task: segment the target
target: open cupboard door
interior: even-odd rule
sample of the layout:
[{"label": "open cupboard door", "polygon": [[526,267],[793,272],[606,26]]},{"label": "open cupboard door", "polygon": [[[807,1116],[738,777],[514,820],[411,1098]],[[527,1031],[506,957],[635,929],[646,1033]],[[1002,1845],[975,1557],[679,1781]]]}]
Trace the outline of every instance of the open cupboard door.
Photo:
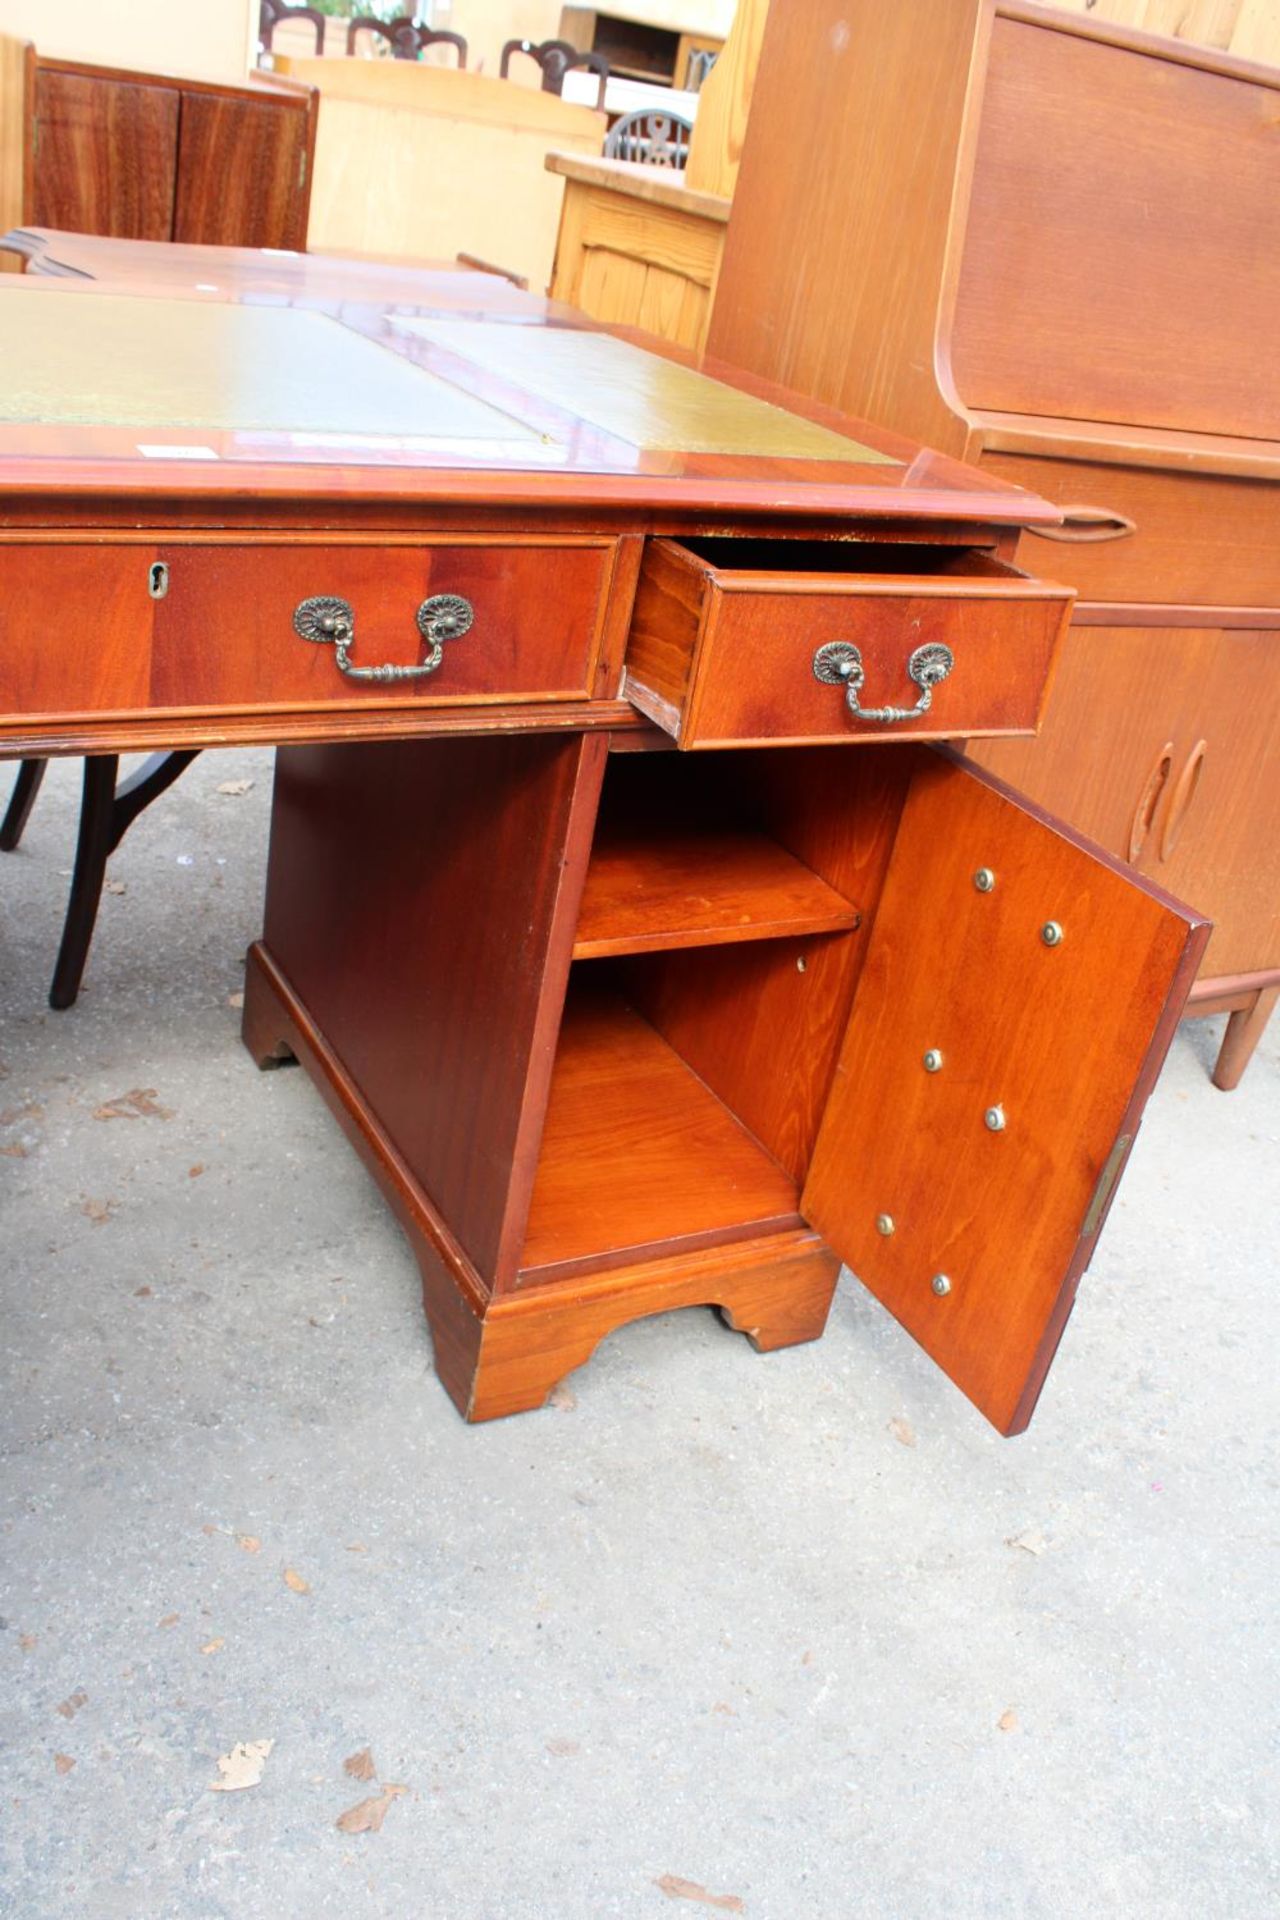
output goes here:
[{"label": "open cupboard door", "polygon": [[987,1418],[1006,1435],[1027,1425],[1211,929],[1211,925],[948,749],[925,753],[909,788],[853,1009],[802,1201],[803,1214]]}]

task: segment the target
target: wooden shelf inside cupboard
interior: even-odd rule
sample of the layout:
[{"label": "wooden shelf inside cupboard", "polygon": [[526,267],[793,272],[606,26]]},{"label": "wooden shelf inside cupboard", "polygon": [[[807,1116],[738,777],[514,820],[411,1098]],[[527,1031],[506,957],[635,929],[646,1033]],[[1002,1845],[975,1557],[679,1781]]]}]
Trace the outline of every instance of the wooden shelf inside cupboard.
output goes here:
[{"label": "wooden shelf inside cupboard", "polygon": [[798,1186],[650,1025],[616,992],[592,979],[595,970],[575,970],[565,1008],[521,1265],[523,1285],[661,1252],[678,1242],[682,1249],[798,1226]]},{"label": "wooden shelf inside cupboard", "polygon": [[601,829],[592,852],[573,952],[575,959],[843,931],[856,927],[860,916],[850,902],[769,836],[762,832],[670,824],[660,827],[621,824]]}]

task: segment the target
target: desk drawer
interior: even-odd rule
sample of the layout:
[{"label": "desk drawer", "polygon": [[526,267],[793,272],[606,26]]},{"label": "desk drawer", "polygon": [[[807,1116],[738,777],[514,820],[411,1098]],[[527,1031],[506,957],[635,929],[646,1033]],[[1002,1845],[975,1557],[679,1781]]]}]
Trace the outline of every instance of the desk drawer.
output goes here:
[{"label": "desk drawer", "polygon": [[1073,597],[1071,589],[1043,584],[976,550],[895,545],[718,539],[650,542],[643,567],[627,655],[626,695],[685,747],[995,735],[1034,731]]},{"label": "desk drawer", "polygon": [[[415,539],[357,544],[300,535],[280,540],[159,540],[0,544],[0,723],[24,717],[316,710],[581,698],[592,690],[613,550],[609,540],[484,541]],[[344,602],[353,615],[349,667],[418,668],[439,654],[435,669],[412,679],[356,679],[341,670],[332,638],[320,645],[300,634],[294,617],[301,604],[320,597]],[[439,596],[452,603],[424,614],[421,628],[417,610]]]},{"label": "desk drawer", "polygon": [[1234,477],[1154,470],[998,453],[983,453],[981,467],[1074,513],[1067,526],[1023,533],[1017,558],[1029,568],[1043,567],[1093,601],[1272,607],[1280,604],[1280,483]]}]

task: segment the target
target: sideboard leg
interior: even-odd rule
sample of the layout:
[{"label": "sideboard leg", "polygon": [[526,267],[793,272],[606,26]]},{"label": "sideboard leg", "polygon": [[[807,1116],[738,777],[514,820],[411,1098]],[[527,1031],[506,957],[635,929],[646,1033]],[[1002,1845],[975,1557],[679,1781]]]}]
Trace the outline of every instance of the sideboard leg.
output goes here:
[{"label": "sideboard leg", "polygon": [[1231,1013],[1212,1077],[1213,1084],[1223,1091],[1230,1091],[1236,1088],[1260,1040],[1280,995],[1280,986],[1259,990],[1251,1005]]}]

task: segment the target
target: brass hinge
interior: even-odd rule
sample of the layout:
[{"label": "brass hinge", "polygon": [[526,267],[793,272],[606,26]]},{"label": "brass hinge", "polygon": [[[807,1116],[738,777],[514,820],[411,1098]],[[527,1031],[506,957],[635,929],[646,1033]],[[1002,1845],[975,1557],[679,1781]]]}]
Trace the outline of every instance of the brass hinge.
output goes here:
[{"label": "brass hinge", "polygon": [[305,186],[307,175],[307,153],[305,149],[300,153],[297,186],[300,193]]},{"label": "brass hinge", "polygon": [[1081,1238],[1090,1239],[1096,1232],[1134,1137],[1132,1134],[1121,1134],[1117,1139],[1102,1169],[1087,1210],[1081,1229]]}]

